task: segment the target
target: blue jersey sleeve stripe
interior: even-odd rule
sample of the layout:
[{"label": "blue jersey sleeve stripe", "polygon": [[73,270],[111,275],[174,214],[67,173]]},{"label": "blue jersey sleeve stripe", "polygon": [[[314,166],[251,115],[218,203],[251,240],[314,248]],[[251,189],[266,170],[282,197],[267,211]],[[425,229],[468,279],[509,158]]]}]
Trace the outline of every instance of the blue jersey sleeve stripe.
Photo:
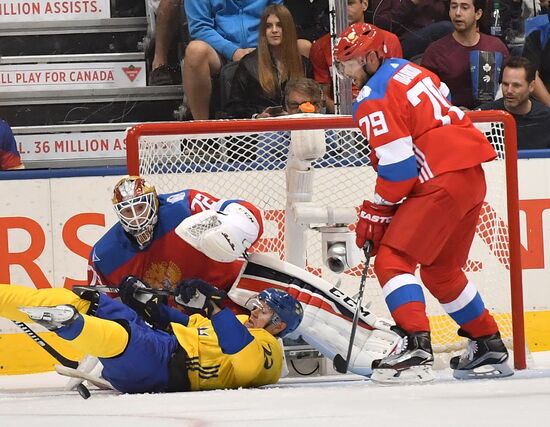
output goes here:
[{"label": "blue jersey sleeve stripe", "polygon": [[400,287],[386,296],[385,300],[390,311],[392,312],[401,306],[407,303],[414,302],[420,302],[425,304],[425,300],[424,295],[420,286],[416,284],[411,284]]},{"label": "blue jersey sleeve stripe", "polygon": [[484,312],[485,308],[484,304],[478,292],[476,295],[465,307],[460,310],[450,313],[449,314],[459,325],[463,325],[477,318]]},{"label": "blue jersey sleeve stripe", "polygon": [[240,199],[231,199],[229,200],[225,200],[221,206],[219,210],[223,212],[225,208],[229,205],[233,203],[237,203],[241,201]]},{"label": "blue jersey sleeve stripe", "polygon": [[414,178],[418,176],[418,171],[415,157],[411,155],[411,157],[399,162],[388,165],[378,165],[378,175],[385,180],[392,182],[398,182],[408,180]]},{"label": "blue jersey sleeve stripe", "polygon": [[218,338],[218,342],[223,353],[228,355],[235,354],[239,352],[246,347],[249,343],[253,341],[253,337],[248,330],[229,309],[225,308],[212,317],[212,324],[216,333]]}]

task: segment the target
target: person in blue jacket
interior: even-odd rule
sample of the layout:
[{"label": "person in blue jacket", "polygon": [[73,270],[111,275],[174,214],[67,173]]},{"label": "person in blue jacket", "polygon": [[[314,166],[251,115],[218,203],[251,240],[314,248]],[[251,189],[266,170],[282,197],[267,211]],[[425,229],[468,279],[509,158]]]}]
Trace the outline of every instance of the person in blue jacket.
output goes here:
[{"label": "person in blue jacket", "polygon": [[182,69],[184,86],[188,104],[192,115],[195,120],[204,120],[209,118],[210,100],[212,89],[211,77],[217,74],[225,63],[232,61],[238,61],[244,56],[254,50],[257,46],[258,30],[261,16],[265,8],[272,4],[282,4],[283,0],[185,0],[184,6],[187,17],[190,35],[192,40],[186,48]]}]

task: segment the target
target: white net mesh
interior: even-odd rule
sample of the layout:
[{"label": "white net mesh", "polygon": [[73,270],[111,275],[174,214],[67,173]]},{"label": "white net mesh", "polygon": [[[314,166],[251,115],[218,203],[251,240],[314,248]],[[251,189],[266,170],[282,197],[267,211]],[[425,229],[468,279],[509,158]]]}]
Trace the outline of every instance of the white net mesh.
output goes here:
[{"label": "white net mesh", "polygon": [[[160,193],[176,191],[186,188],[194,188],[222,198],[236,198],[248,200],[263,210],[265,222],[265,234],[252,251],[272,252],[285,260],[285,212],[287,201],[286,169],[292,130],[297,127],[287,119],[265,121],[265,130],[259,132],[257,124],[252,133],[244,120],[237,126],[230,123],[231,132],[220,132],[218,127],[211,133],[191,134],[185,122],[180,124],[182,131],[175,135],[158,134],[138,137],[139,174],[148,178]],[[512,336],[507,215],[504,124],[500,122],[475,123],[488,137],[498,153],[498,160],[485,165],[488,187],[486,202],[481,215],[475,239],[465,271],[480,292],[488,308],[496,317],[505,340],[510,345]],[[312,163],[313,177],[311,201],[322,206],[356,208],[365,199],[372,197],[375,177],[368,158],[369,150],[361,133],[349,121],[349,128],[331,128],[324,119],[304,119],[311,123],[303,127],[324,129],[326,154]],[[308,270],[325,278],[334,283],[341,278],[341,288],[350,295],[356,295],[362,268],[361,264],[336,276],[323,263],[320,233],[310,228],[306,232],[305,250]],[[460,347],[462,342],[456,335],[457,326],[444,312],[438,303],[425,291],[435,351],[449,351]],[[371,310],[384,317],[390,318],[378,283],[370,268],[364,302],[372,301]],[[289,236],[288,241],[291,246],[294,238]],[[300,143],[298,137],[293,143]]]}]

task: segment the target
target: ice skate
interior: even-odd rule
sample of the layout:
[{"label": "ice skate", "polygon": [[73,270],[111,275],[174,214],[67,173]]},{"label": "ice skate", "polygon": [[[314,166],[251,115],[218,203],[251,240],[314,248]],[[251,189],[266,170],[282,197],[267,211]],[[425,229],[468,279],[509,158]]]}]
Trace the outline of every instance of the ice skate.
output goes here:
[{"label": "ice skate", "polygon": [[50,307],[46,306],[38,307],[31,306],[19,307],[19,310],[27,314],[31,320],[43,326],[49,330],[55,330],[70,324],[77,318],[79,314],[75,307],[71,305],[59,305]]},{"label": "ice skate", "polygon": [[466,332],[460,329],[457,334],[469,339],[467,350],[462,355],[453,357],[450,361],[450,366],[453,370],[453,377],[459,379],[467,379],[490,378],[507,377],[513,375],[513,371],[506,362],[508,358],[508,352],[498,332],[492,335],[476,338],[470,338]]},{"label": "ice skate", "polygon": [[428,382],[434,379],[432,368],[434,360],[429,332],[418,332],[409,334],[396,327],[392,327],[398,334],[402,336],[401,342],[397,345],[394,352],[382,359],[376,360],[372,363],[373,373],[370,380],[378,383],[385,384],[420,383]]}]

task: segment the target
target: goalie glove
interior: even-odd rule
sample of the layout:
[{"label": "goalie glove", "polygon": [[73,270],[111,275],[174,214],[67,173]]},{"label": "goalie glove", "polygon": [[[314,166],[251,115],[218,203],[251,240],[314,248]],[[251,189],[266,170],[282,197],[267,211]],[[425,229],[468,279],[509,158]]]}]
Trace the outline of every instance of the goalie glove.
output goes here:
[{"label": "goalie glove", "polygon": [[135,276],[128,276],[123,279],[118,288],[118,293],[123,303],[130,307],[142,318],[147,322],[156,327],[159,323],[160,319],[160,311],[159,304],[163,303],[162,297],[153,295],[145,292],[139,292],[138,289],[150,289],[152,288]]},{"label": "goalie glove", "polygon": [[215,308],[220,305],[225,298],[227,298],[227,293],[200,279],[191,279],[182,281],[177,287],[177,295],[175,299],[176,303],[181,305],[193,312],[197,312],[211,319],[211,317]]},{"label": "goalie glove", "polygon": [[221,211],[207,210],[191,216],[185,219],[176,227],[175,232],[178,236],[195,248],[213,260],[226,263],[234,261],[245,254],[246,250],[258,239],[261,227],[258,221],[251,211],[237,203],[231,203]]}]

